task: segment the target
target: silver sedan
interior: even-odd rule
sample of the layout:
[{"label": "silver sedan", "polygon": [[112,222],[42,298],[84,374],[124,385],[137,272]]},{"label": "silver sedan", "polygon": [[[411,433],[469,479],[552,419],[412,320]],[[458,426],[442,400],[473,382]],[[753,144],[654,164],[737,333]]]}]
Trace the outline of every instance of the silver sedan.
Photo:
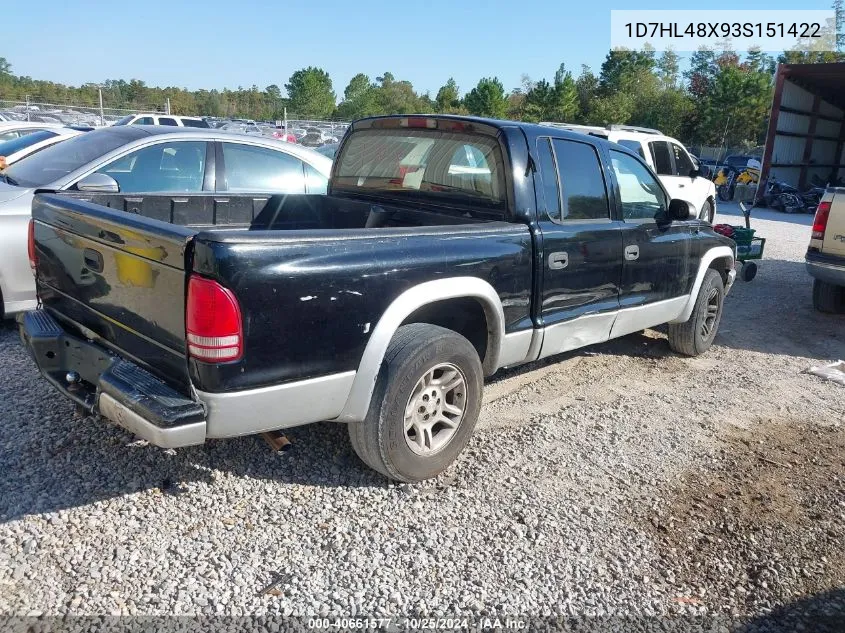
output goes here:
[{"label": "silver sedan", "polygon": [[[268,138],[240,135],[204,129],[133,125],[103,128],[86,133],[41,151],[9,167],[0,174],[0,288],[5,316],[32,308],[36,305],[34,280],[27,257],[27,229],[35,190],[84,191],[93,193],[160,194],[233,192],[256,193],[325,193],[332,160],[305,148]],[[216,153],[221,153],[223,161],[205,160]]]}]

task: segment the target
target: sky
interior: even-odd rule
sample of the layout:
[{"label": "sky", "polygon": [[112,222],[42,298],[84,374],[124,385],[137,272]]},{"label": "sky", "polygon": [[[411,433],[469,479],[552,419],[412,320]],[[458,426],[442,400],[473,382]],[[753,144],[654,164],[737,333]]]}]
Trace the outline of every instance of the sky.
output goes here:
[{"label": "sky", "polygon": [[[508,90],[519,86],[522,74],[551,80],[561,61],[577,76],[583,63],[597,72],[609,48],[610,9],[632,9],[632,3],[605,0],[479,1],[420,0],[411,2],[365,0],[309,2],[299,0],[270,2],[254,0],[189,2],[150,0],[139,2],[103,2],[55,0],[17,1],[4,8],[0,55],[12,63],[12,73],[74,85],[111,79],[141,79],[149,85],[184,87],[190,89],[278,85],[282,89],[293,71],[313,64],[329,72],[339,99],[351,76],[363,71],[373,79],[389,70],[397,79],[410,80],[418,92],[435,94],[451,75],[465,94],[481,77],[497,76]],[[745,0],[742,9],[830,9],[830,0]],[[643,2],[641,9],[678,9],[677,2]],[[712,2],[708,5],[735,8],[735,2]]]}]

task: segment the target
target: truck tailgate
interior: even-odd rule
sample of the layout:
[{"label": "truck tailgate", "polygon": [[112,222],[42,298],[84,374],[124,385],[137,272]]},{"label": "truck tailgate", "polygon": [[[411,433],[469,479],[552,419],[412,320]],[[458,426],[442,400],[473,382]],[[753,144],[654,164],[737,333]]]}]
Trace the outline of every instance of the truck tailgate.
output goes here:
[{"label": "truck tailgate", "polygon": [[[845,257],[845,189],[841,189],[837,188],[831,202],[831,208],[829,212],[827,225],[824,236],[824,240],[821,248],[821,252],[827,255],[833,255],[841,257]],[[823,200],[827,200],[830,194],[828,193]]]},{"label": "truck tailgate", "polygon": [[133,360],[151,372],[178,385],[187,393],[189,384],[185,352],[185,333],[184,310],[186,275],[186,256],[195,230],[107,208],[64,196],[38,194],[33,203],[33,225],[37,264],[37,283],[39,296],[44,308],[60,321],[72,327],[87,338],[96,339],[107,347]]}]

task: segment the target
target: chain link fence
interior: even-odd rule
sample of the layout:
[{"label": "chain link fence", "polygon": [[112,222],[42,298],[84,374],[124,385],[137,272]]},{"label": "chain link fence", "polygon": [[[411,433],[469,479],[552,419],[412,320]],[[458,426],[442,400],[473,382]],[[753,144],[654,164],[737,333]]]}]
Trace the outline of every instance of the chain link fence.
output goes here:
[{"label": "chain link fence", "polygon": [[166,106],[154,106],[142,109],[130,109],[105,107],[101,108],[97,105],[63,104],[41,102],[32,100],[24,101],[17,101],[0,99],[0,114],[11,120],[59,123],[70,125],[101,126],[110,125],[126,115],[142,112],[166,112]]}]

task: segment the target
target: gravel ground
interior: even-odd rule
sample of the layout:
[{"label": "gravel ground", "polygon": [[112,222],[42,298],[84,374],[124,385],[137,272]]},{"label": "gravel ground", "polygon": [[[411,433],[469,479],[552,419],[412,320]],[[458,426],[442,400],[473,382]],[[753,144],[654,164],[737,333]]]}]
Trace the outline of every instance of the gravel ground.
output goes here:
[{"label": "gravel ground", "polygon": [[[94,419],[74,419],[73,408],[38,377],[10,324],[1,328],[0,343],[0,614],[444,615],[681,616],[721,615],[772,623],[790,609],[819,608],[845,615],[845,388],[801,372],[811,365],[845,357],[845,317],[816,314],[811,306],[811,282],[802,264],[811,217],[758,212],[752,225],[770,241],[756,281],[737,284],[729,298],[716,344],[705,356],[690,360],[670,353],[664,331],[649,331],[498,375],[488,384],[479,429],[459,462],[438,480],[414,486],[390,484],[357,461],[342,426],[327,423],[291,430],[293,450],[275,455],[257,438],[217,441],[192,449],[164,452]],[[723,204],[719,220],[738,223],[736,208]]]}]

